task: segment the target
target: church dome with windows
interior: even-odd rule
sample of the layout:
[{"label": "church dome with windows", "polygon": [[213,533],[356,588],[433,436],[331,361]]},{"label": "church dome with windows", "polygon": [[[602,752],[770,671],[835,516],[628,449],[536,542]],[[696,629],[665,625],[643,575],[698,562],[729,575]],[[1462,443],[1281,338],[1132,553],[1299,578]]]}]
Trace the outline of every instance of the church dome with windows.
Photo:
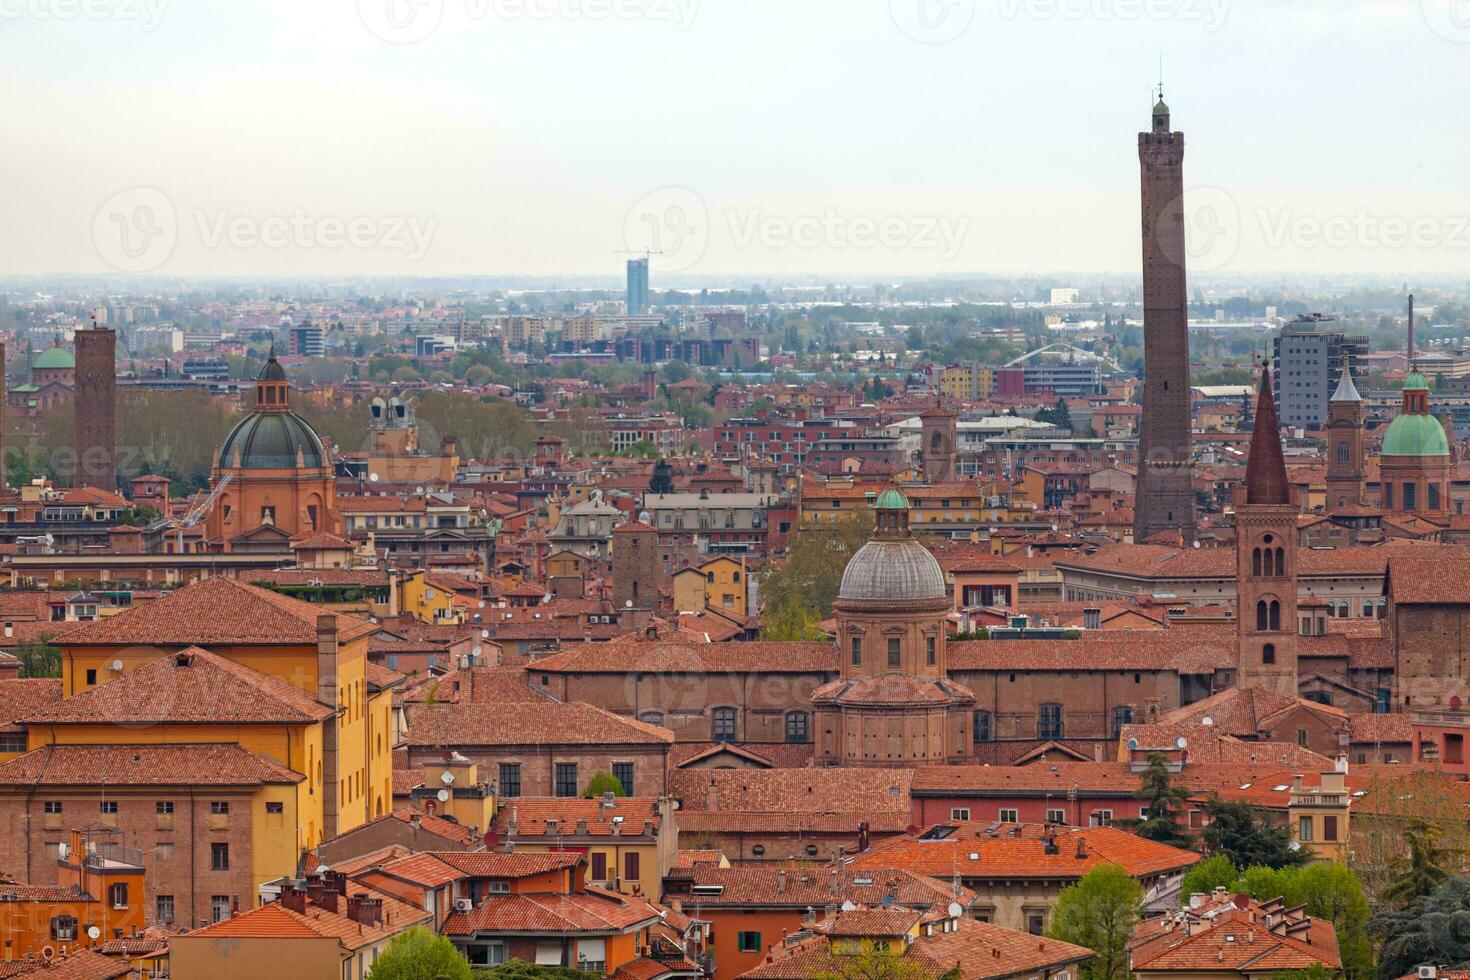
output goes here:
[{"label": "church dome with windows", "polygon": [[290,469],[299,466],[318,468],[326,465],[327,455],[322,441],[307,422],[290,410],[288,379],[273,350],[257,378],[257,396],[254,411],[234,427],[223,443],[218,459],[219,466],[226,469]]},{"label": "church dome with windows", "polygon": [[1386,430],[1380,455],[1388,457],[1447,457],[1451,454],[1443,424],[1428,411],[1428,383],[1417,369],[1410,374],[1403,387],[1404,403],[1400,412]]},{"label": "church dome with windows", "polygon": [[909,536],[907,522],[909,503],[902,491],[890,487],[880,495],[875,504],[877,527],[874,537],[851,558],[844,571],[839,591],[838,602],[846,600],[871,601],[948,600],[948,589],[939,563],[923,545]]}]

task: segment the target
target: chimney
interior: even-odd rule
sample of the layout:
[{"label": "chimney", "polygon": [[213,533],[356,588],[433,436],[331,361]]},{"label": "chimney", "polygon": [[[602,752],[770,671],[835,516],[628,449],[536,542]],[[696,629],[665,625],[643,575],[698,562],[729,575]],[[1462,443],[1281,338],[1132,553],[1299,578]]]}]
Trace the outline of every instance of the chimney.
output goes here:
[{"label": "chimney", "polygon": [[1083,628],[1087,630],[1101,630],[1101,609],[1096,607],[1090,607],[1083,610]]},{"label": "chimney", "polygon": [[576,821],[575,828],[575,835],[579,837],[585,837],[588,833],[588,821],[584,819],[580,819]]},{"label": "chimney", "polygon": [[301,914],[305,914],[305,905],[307,893],[303,890],[293,885],[284,888],[281,893],[280,902],[283,907]]},{"label": "chimney", "polygon": [[786,881],[786,872],[784,868],[778,871],[776,887],[775,891],[777,895],[781,895],[785,893]]},{"label": "chimney", "polygon": [[[316,621],[317,647],[317,700],[340,709],[337,682],[338,641],[337,618],[334,614],[320,614]],[[335,715],[323,727],[322,770],[323,839],[335,837],[338,831],[338,766],[337,725]]]},{"label": "chimney", "polygon": [[1412,293],[1408,296],[1407,345],[1407,367],[1412,370],[1415,354],[1415,301]]},{"label": "chimney", "polygon": [[1201,908],[1205,901],[1206,897],[1205,893],[1195,892],[1190,894],[1189,899],[1189,907],[1193,910]]}]

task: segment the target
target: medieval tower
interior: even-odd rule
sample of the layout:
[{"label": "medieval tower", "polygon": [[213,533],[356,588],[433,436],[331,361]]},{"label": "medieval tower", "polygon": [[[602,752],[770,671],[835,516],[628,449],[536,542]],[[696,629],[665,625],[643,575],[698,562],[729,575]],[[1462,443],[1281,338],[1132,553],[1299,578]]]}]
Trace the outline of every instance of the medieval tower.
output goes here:
[{"label": "medieval tower", "polygon": [[1238,625],[1237,684],[1243,687],[1257,687],[1292,696],[1298,694],[1296,541],[1298,508],[1293,502],[1286,471],[1268,364],[1262,373],[1244,486],[1236,489],[1235,506],[1237,569],[1237,621]]},{"label": "medieval tower", "polygon": [[1190,437],[1190,399],[1186,277],[1186,246],[1183,207],[1184,134],[1170,131],[1170,110],[1161,97],[1153,109],[1152,130],[1138,135],[1141,181],[1145,356],[1144,387],[1135,508],[1135,541],[1142,542],[1159,532],[1176,532],[1190,542],[1195,536],[1195,505]]},{"label": "medieval tower", "polygon": [[1326,483],[1328,513],[1339,512],[1363,505],[1364,459],[1364,402],[1354,384],[1350,364],[1345,364],[1340,381],[1330,401],[1326,433],[1328,452]]},{"label": "medieval tower", "polygon": [[935,404],[920,415],[921,425],[922,464],[925,478],[932,485],[954,482],[957,478],[957,415],[936,398]]},{"label": "medieval tower", "polygon": [[73,486],[87,486],[110,491],[117,490],[115,415],[116,411],[116,332],[110,329],[95,328],[75,331],[74,416],[74,446],[76,458]]}]

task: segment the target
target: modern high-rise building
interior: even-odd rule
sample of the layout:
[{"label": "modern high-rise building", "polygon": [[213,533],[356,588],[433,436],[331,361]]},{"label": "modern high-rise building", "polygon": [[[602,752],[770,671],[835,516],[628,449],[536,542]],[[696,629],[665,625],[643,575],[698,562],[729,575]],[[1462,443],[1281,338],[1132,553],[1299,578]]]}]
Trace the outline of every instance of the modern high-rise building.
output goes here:
[{"label": "modern high-rise building", "polygon": [[116,332],[107,328],[95,328],[75,331],[74,406],[74,446],[76,457],[73,485],[79,487],[87,486],[112,491],[117,489],[116,448]]},{"label": "modern high-rise building", "polygon": [[325,355],[325,333],[324,329],[308,320],[292,328],[291,332],[293,353],[298,356],[317,357]]},{"label": "modern high-rise building", "polygon": [[1333,327],[1334,318],[1315,314],[1299,317],[1283,328],[1274,345],[1277,374],[1277,405],[1280,422],[1287,427],[1319,428],[1328,420],[1330,398],[1346,367],[1357,369],[1358,359],[1370,352],[1367,336],[1345,334]]},{"label": "modern high-rise building", "polygon": [[627,260],[627,280],[626,311],[629,316],[636,316],[646,314],[649,308],[649,260],[646,256],[643,258]]},{"label": "modern high-rise building", "polygon": [[1161,97],[1153,108],[1151,130],[1137,136],[1141,169],[1142,239],[1145,353],[1144,390],[1135,505],[1135,540],[1141,542],[1160,532],[1176,532],[1191,542],[1195,534],[1195,503],[1191,433],[1186,267],[1182,166],[1185,136],[1170,129],[1170,110]]}]

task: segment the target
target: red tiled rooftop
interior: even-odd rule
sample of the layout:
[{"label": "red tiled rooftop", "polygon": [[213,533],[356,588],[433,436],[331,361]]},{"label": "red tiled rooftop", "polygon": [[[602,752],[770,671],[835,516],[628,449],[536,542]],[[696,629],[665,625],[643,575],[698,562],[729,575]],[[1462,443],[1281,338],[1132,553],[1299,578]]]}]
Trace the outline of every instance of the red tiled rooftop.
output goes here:
[{"label": "red tiled rooftop", "polygon": [[0,765],[0,785],[113,786],[255,786],[265,784],[294,784],[305,778],[232,742],[216,744],[46,745]]}]

